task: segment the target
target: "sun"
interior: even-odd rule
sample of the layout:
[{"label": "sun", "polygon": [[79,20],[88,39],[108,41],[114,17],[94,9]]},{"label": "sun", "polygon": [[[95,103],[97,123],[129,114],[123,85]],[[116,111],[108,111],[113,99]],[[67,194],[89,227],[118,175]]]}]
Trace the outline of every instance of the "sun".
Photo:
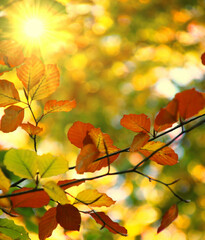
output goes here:
[{"label": "sun", "polygon": [[44,35],[46,31],[44,21],[41,19],[36,17],[32,17],[30,18],[26,21],[25,22],[23,25],[23,30],[25,33],[27,37],[32,38],[39,38],[43,36],[43,33]]}]

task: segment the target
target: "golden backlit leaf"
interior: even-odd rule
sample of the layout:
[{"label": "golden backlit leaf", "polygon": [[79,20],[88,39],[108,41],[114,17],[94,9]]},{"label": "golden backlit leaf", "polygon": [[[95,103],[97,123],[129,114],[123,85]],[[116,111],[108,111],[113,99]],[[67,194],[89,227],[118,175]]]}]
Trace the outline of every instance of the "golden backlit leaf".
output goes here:
[{"label": "golden backlit leaf", "polygon": [[44,115],[49,113],[58,112],[65,111],[63,112],[68,112],[72,110],[72,109],[76,107],[76,102],[75,100],[69,101],[70,100],[58,101],[54,100],[51,100],[47,101],[44,107]]},{"label": "golden backlit leaf", "polygon": [[0,188],[3,192],[4,193],[8,192],[8,191],[10,187],[10,180],[6,177],[0,167]]}]

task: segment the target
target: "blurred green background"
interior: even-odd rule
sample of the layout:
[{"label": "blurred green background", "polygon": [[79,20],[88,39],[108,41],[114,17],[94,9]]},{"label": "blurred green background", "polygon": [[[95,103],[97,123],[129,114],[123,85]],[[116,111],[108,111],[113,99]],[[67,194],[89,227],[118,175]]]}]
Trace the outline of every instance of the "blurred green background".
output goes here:
[{"label": "blurred green background", "polygon": [[[49,152],[55,155],[64,154],[70,162],[70,166],[74,165],[79,150],[70,144],[66,136],[69,128],[76,121],[88,122],[108,133],[114,141],[115,145],[120,148],[127,148],[131,143],[134,133],[121,127],[120,120],[124,114],[134,113],[138,114],[143,113],[147,114],[153,122],[158,111],[168,103],[176,93],[186,89],[195,88],[199,91],[204,92],[205,88],[204,74],[205,68],[201,63],[200,58],[205,49],[205,1],[199,0],[174,0],[169,2],[162,0],[60,0],[24,1],[0,0],[0,39],[14,39],[22,44],[24,48],[25,55],[29,55],[32,51],[38,54],[46,64],[50,63],[58,65],[61,75],[61,84],[57,91],[47,99],[33,105],[36,114],[40,116],[43,106],[48,99],[67,100],[76,99],[77,107],[68,113],[56,113],[45,118],[40,125],[45,129],[43,133],[38,139],[38,151],[42,153]],[[162,214],[173,204],[179,202],[169,191],[162,186],[135,174],[120,176],[110,177],[90,182],[71,191],[77,192],[85,188],[95,188],[106,193],[118,202],[106,211],[109,216],[127,228],[129,240],[200,240],[205,239],[205,133],[205,127],[201,126],[175,142],[172,146],[179,156],[179,163],[174,166],[160,166],[155,163],[146,164],[142,169],[147,174],[166,182],[171,182],[176,179],[182,179],[172,187],[183,197],[192,201],[188,204],[184,203],[179,203],[179,216],[176,221],[160,234],[156,234]],[[34,8],[36,13],[43,11],[48,17],[51,24],[48,36],[36,42],[26,39],[24,35],[18,35],[15,23],[29,13]],[[81,232],[63,233],[61,228],[54,231],[51,240],[58,239],[113,239],[120,240],[125,238],[118,235],[113,235],[105,229],[100,231],[94,220],[83,216]],[[26,148],[33,148],[32,143],[21,128],[10,134],[0,133],[0,142],[2,149],[11,147]],[[16,222],[25,221],[27,229],[31,232],[32,239],[37,239],[35,234],[38,217],[42,216],[44,210],[21,209],[24,217]],[[121,155],[113,166],[112,170],[122,170],[136,164],[142,157],[136,153]],[[14,70],[4,74],[1,78],[14,82],[17,87],[21,87]],[[76,177],[75,171],[70,171],[64,178]],[[166,141],[177,133],[176,131],[160,140]],[[25,120],[30,120],[31,116],[27,114]]]}]

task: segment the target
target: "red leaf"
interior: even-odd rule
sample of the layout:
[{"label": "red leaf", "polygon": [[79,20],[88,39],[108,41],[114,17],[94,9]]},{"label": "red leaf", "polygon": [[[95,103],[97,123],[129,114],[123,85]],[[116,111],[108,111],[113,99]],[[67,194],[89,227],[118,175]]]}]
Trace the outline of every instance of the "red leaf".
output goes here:
[{"label": "red leaf", "polygon": [[68,100],[62,101],[51,100],[47,101],[44,107],[44,115],[49,113],[65,111],[66,112],[72,111],[71,110],[76,107],[76,102],[75,100],[69,101]]},{"label": "red leaf", "polygon": [[[60,181],[57,183],[61,188],[65,190],[68,188],[75,186],[77,186],[85,182],[85,180],[71,179],[70,180],[66,180]],[[60,186],[61,185],[68,184],[66,183],[70,183],[72,184],[69,184],[65,186]],[[74,181],[78,181],[76,182]],[[75,183],[71,183],[73,182]]]},{"label": "red leaf", "polygon": [[164,215],[162,219],[161,224],[157,231],[157,233],[159,233],[166,228],[177,218],[178,214],[178,209],[176,204],[174,205],[172,205],[169,209]]},{"label": "red leaf", "polygon": [[205,64],[205,51],[201,56],[201,61],[204,66]]},{"label": "red leaf", "polygon": [[178,102],[178,109],[180,117],[181,117],[184,119],[190,118],[191,117],[195,115],[201,110],[205,107],[205,100],[202,94],[194,89],[187,90],[180,93],[175,94],[175,98]]},{"label": "red leaf", "polygon": [[142,132],[141,132],[135,136],[132,143],[130,147],[130,152],[135,152],[137,151],[145,145],[148,141],[150,137],[146,133]]},{"label": "red leaf", "polygon": [[42,129],[44,128],[41,128],[37,126],[32,125],[32,124],[28,122],[26,123],[21,124],[21,128],[26,131],[29,135],[37,135],[44,130]]},{"label": "red leaf", "polygon": [[97,159],[98,155],[99,155],[99,151],[94,144],[86,144],[81,150],[80,154],[78,156],[76,164],[76,170],[78,174],[82,174],[88,170],[89,169],[89,165],[92,164],[95,159]]},{"label": "red leaf", "polygon": [[79,231],[81,222],[81,217],[78,209],[72,205],[71,204],[67,204],[63,205],[58,204],[57,208],[56,219],[59,224],[66,230],[75,231]]},{"label": "red leaf", "polygon": [[134,114],[130,114],[128,115],[124,115],[120,122],[122,126],[132,131],[137,132],[142,132],[149,133],[150,129],[151,123],[150,119],[144,114],[138,114],[140,115]]},{"label": "red leaf", "polygon": [[[45,191],[36,191],[38,192],[33,192],[24,194],[11,197],[9,198],[11,199],[13,208],[21,207],[25,207],[38,208],[43,207],[43,206],[48,204],[50,200],[49,196],[48,195]],[[30,190],[32,190],[32,188],[25,188],[25,187],[19,190],[16,190],[12,193],[18,193]]]},{"label": "red leaf", "polygon": [[111,232],[115,234],[119,234],[123,236],[127,236],[127,231],[124,227],[120,226],[117,222],[113,222],[104,212],[95,212],[97,213],[92,213],[90,214],[92,218],[94,218],[97,223],[102,225],[102,228],[101,229],[105,227],[106,228]]},{"label": "red leaf", "polygon": [[16,130],[18,126],[22,123],[24,116],[24,109],[20,107],[16,106],[11,106],[4,110],[5,114],[2,118],[1,121],[1,131],[5,132],[6,133],[11,132]]},{"label": "red leaf", "polygon": [[84,144],[84,141],[88,133],[94,127],[93,125],[89,123],[85,123],[78,121],[76,121],[70,128],[67,135],[70,142],[74,145],[79,148],[82,148]]},{"label": "red leaf", "polygon": [[39,238],[40,240],[44,240],[52,235],[53,230],[57,227],[56,214],[56,207],[53,207],[48,210],[40,220],[39,225]]},{"label": "red leaf", "polygon": [[159,113],[157,115],[155,119],[154,128],[155,130],[159,132],[164,130],[172,126],[172,124],[176,122],[178,117],[178,101],[176,99],[172,99],[174,100],[170,101],[166,107],[161,109]]}]

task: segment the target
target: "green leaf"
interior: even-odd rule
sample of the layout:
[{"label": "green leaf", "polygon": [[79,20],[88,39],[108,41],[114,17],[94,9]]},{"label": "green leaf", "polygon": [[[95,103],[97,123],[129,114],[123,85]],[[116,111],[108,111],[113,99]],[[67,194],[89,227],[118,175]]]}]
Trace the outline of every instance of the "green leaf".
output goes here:
[{"label": "green leaf", "polygon": [[45,154],[41,156],[38,156],[38,160],[39,172],[42,178],[43,177],[49,177],[58,175],[66,172],[67,170],[68,172],[68,161],[65,159],[61,157],[56,157],[50,154]]},{"label": "green leaf", "polygon": [[14,223],[14,221],[6,219],[0,219],[0,233],[2,233],[10,237],[14,240],[28,240],[30,239],[27,232],[25,230],[22,226],[19,226]]},{"label": "green leaf", "polygon": [[37,156],[35,152],[28,150],[10,149],[6,154],[4,159],[4,163],[8,170],[12,171],[15,175],[25,178],[33,179],[35,176],[38,168],[37,163],[36,156]]}]

